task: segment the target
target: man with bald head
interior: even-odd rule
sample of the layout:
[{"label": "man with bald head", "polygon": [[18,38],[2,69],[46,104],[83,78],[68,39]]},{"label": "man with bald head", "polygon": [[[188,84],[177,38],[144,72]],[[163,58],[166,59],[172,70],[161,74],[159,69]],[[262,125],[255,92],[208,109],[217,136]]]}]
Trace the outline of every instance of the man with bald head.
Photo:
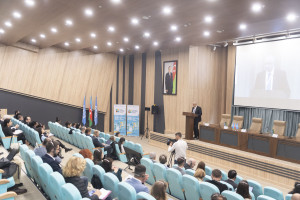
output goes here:
[{"label": "man with bald head", "polygon": [[300,200],[300,194],[298,193],[296,193],[292,195],[291,200]]},{"label": "man with bald head", "polygon": [[197,104],[195,101],[193,104],[192,112],[198,116],[194,118],[194,137],[195,139],[199,139],[199,136],[198,123],[201,122],[202,110],[200,106],[197,106]]},{"label": "man with bald head", "polygon": [[196,164],[196,160],[192,158],[191,159],[190,157],[184,165],[185,170],[189,169],[193,169]]}]

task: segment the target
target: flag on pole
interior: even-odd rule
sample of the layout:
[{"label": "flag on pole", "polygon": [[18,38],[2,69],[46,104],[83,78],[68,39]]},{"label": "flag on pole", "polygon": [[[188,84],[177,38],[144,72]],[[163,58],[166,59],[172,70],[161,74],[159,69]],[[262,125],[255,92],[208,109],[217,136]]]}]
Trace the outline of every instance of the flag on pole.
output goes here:
[{"label": "flag on pole", "polygon": [[90,100],[89,114],[89,127],[91,127],[93,123],[92,109],[92,97],[91,95]]},{"label": "flag on pole", "polygon": [[96,97],[95,104],[94,117],[94,124],[97,125],[98,121],[98,116],[97,103],[97,95]]},{"label": "flag on pole", "polygon": [[86,123],[86,106],[85,101],[86,103],[85,97],[84,95],[83,109],[82,118],[82,124],[85,125]]}]

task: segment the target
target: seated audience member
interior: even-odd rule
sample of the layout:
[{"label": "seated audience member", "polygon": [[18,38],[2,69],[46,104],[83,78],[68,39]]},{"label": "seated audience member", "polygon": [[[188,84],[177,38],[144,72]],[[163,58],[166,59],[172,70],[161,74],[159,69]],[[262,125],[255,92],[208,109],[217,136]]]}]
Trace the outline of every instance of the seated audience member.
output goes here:
[{"label": "seated audience member", "polygon": [[300,182],[295,182],[294,187],[294,189],[293,190],[289,192],[289,194],[293,194],[298,193],[300,194]]},{"label": "seated audience member", "polygon": [[[38,156],[42,158],[45,154],[47,154],[46,146],[48,142],[52,142],[53,141],[49,138],[46,138],[42,143],[42,145],[38,147],[37,146],[34,150],[34,153]],[[57,162],[60,163],[61,163],[62,159],[58,156],[57,156],[55,157],[54,157]]]},{"label": "seated audience member", "polygon": [[179,166],[174,166],[173,168],[178,170],[182,175],[186,174],[184,167],[185,159],[181,157],[177,159],[177,165]]},{"label": "seated audience member", "polygon": [[159,160],[160,163],[164,165],[167,170],[168,168],[166,164],[167,162],[167,156],[165,154],[161,154],[163,155],[160,155]]},{"label": "seated audience member", "polygon": [[85,135],[91,137],[91,130],[92,132],[91,128],[86,128],[85,131]]},{"label": "seated audience member", "polygon": [[110,145],[111,145],[112,142],[115,142],[115,137],[114,136],[110,136],[110,137],[105,143],[105,144]]},{"label": "seated audience member", "polygon": [[57,116],[55,122],[57,124],[61,124],[61,121]]},{"label": "seated audience member", "polygon": [[93,155],[89,149],[83,149],[78,152],[85,158],[88,158],[92,160],[94,159],[92,157]]},{"label": "seated audience member", "polygon": [[249,185],[247,181],[246,180],[242,180],[238,185],[236,191],[236,193],[240,195],[246,200],[250,200],[252,199],[250,194],[249,191]]},{"label": "seated audience member", "polygon": [[79,129],[81,130],[81,134],[85,134],[86,127],[84,126],[83,126]]},{"label": "seated audience member", "polygon": [[103,159],[104,156],[101,149],[95,149],[94,153],[93,154],[93,161],[95,165],[100,165],[101,167]]},{"label": "seated audience member", "polygon": [[118,130],[115,134],[115,137],[120,137],[120,132]]},{"label": "seated audience member", "polygon": [[18,116],[17,114],[17,119],[22,122],[23,122],[24,118],[20,113]]},{"label": "seated audience member", "polygon": [[205,177],[205,171],[202,169],[198,168],[198,170],[197,168],[194,174],[194,177],[197,178],[198,181],[201,182],[202,182],[204,177]]},{"label": "seated audience member", "polygon": [[32,121],[27,125],[31,128],[36,129],[39,124],[39,123],[35,121]]},{"label": "seated audience member", "polygon": [[[4,120],[2,130],[4,134],[6,137],[13,136],[14,136],[12,128],[12,123],[11,119],[8,118]],[[17,140],[22,140],[23,144],[27,144],[25,143],[27,142],[24,134],[23,133],[19,133],[17,136]],[[19,126],[17,125],[13,128],[18,128]]]},{"label": "seated audience member", "polygon": [[292,195],[291,200],[300,200],[300,194],[298,193],[296,193]]},{"label": "seated audience member", "polygon": [[168,200],[167,193],[166,195],[166,190],[168,186],[168,183],[162,180],[158,180],[160,181],[156,181],[153,185],[151,189],[151,190],[150,194],[157,200]]},{"label": "seated audience member", "polygon": [[74,128],[79,129],[81,128],[81,124],[80,123],[76,123],[76,127]]},{"label": "seated audience member", "polygon": [[208,180],[206,181],[216,186],[216,188],[217,186],[221,194],[224,190],[228,190],[228,189],[227,185],[220,183],[222,176],[222,174],[220,170],[218,169],[214,169],[212,172],[211,176],[212,180]]},{"label": "seated audience member", "polygon": [[30,125],[29,124],[31,121],[31,117],[27,116],[24,118],[24,122],[26,125]]},{"label": "seated audience member", "polygon": [[135,166],[134,175],[134,177],[127,179],[125,182],[131,185],[136,191],[136,193],[143,192],[149,193],[149,190],[147,186],[143,184],[148,180],[149,176],[150,175],[146,174],[146,167],[144,165],[138,164],[140,165]]},{"label": "seated audience member", "polygon": [[66,129],[67,128],[71,128],[71,122],[67,121],[65,124]]},{"label": "seated audience member", "polygon": [[72,123],[72,128],[74,128],[75,130],[76,126],[76,123],[74,123],[76,122]]},{"label": "seated audience member", "polygon": [[237,186],[237,184],[235,182],[237,174],[236,170],[230,170],[228,173],[228,179],[224,181],[226,182],[233,186],[234,190],[236,190]]},{"label": "seated audience member", "polygon": [[122,153],[126,153],[124,147],[125,138],[123,137],[121,137],[118,143],[119,149],[121,154]]},{"label": "seated audience member", "polygon": [[149,155],[150,158],[153,163],[156,163],[156,153],[154,152],[150,152]]},{"label": "seated audience member", "polygon": [[189,169],[193,169],[196,164],[196,160],[192,158],[189,158],[188,160],[184,165],[185,170]]},{"label": "seated audience member", "polygon": [[18,115],[22,115],[21,114],[19,110],[16,110],[14,116],[15,119],[18,119]]},{"label": "seated audience member", "polygon": [[218,193],[216,193],[211,196],[211,200],[227,200],[227,198]]},{"label": "seated audience member", "polygon": [[[92,135],[91,137],[94,145],[97,149],[98,147],[103,148],[104,146],[104,151],[108,152],[107,153],[107,156],[110,157],[111,157],[112,149],[113,148],[109,145],[103,144],[105,143],[100,143],[99,139],[98,141],[99,135],[99,131],[97,130],[95,130],[94,133],[93,137]],[[91,128],[87,128],[86,131],[89,129]],[[89,134],[90,136],[90,133],[86,133]]]},{"label": "seated audience member", "polygon": [[101,166],[102,166],[106,173],[110,172],[111,173],[115,175],[119,180],[121,183],[122,181],[122,169],[119,168],[112,165],[113,161],[111,158],[106,158],[108,159],[104,159]]},{"label": "seated audience member", "polygon": [[199,169],[203,169],[201,170],[205,171],[205,163],[202,161],[200,161],[197,166],[196,170]]},{"label": "seated audience member", "polygon": [[62,174],[62,170],[59,164],[61,164],[54,158],[57,157],[60,149],[59,146],[58,142],[55,141],[51,142],[53,141],[49,142],[46,145],[47,154],[45,154],[42,158],[42,159],[44,163],[48,163],[52,168],[54,172],[56,171]]},{"label": "seated audience member", "polygon": [[84,176],[81,176],[82,172],[83,172],[86,166],[86,162],[83,158],[72,156],[68,161],[67,163],[63,169],[63,174],[66,183],[70,183],[74,185],[79,191],[83,199],[84,198],[88,198],[94,200],[98,200],[101,194],[100,190],[96,190],[94,194],[90,196],[87,188],[88,186],[88,178]]}]

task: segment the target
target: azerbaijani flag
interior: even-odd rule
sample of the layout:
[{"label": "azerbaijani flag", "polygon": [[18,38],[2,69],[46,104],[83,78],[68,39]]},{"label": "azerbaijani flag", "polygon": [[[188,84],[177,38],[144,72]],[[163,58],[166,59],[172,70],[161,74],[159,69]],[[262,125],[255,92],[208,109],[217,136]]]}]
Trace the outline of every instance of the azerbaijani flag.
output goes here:
[{"label": "azerbaijani flag", "polygon": [[173,67],[172,73],[174,74],[172,74],[173,80],[173,87],[172,94],[176,94],[176,71],[177,65],[176,67],[176,62],[174,62]]},{"label": "azerbaijani flag", "polygon": [[86,103],[85,97],[84,95],[83,109],[82,120],[82,124],[85,125],[86,123],[86,105],[85,101]]},{"label": "azerbaijani flag", "polygon": [[97,95],[96,97],[95,104],[94,117],[94,122],[96,126],[98,122],[98,115],[97,102]]},{"label": "azerbaijani flag", "polygon": [[89,114],[89,127],[91,127],[93,123],[92,109],[92,97],[91,95],[90,100]]}]

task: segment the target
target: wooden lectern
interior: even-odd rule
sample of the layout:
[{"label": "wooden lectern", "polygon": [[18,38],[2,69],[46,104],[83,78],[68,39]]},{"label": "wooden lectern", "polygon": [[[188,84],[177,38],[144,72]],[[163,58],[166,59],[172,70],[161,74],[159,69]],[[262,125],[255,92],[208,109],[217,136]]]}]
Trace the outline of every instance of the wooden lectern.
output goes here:
[{"label": "wooden lectern", "polygon": [[198,115],[191,112],[183,112],[183,115],[187,116],[186,117],[186,124],[185,139],[192,140],[193,140],[194,119],[196,117],[198,117]]}]

